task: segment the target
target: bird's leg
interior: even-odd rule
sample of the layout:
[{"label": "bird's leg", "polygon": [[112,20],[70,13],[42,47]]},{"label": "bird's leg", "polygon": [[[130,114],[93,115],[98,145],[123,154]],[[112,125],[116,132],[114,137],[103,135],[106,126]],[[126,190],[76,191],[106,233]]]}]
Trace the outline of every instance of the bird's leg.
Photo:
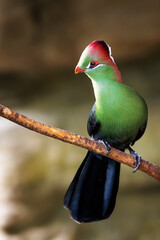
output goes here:
[{"label": "bird's leg", "polygon": [[95,140],[93,135],[91,135],[91,140]]},{"label": "bird's leg", "polygon": [[132,156],[134,157],[134,166],[136,164],[138,165],[134,168],[133,173],[135,173],[139,167],[141,163],[141,156],[136,153],[129,145],[127,148]]},{"label": "bird's leg", "polygon": [[105,141],[104,141],[101,139],[97,140],[102,143],[103,143],[104,146],[106,150],[108,156],[110,149],[111,151],[111,147],[109,143]]},{"label": "bird's leg", "polygon": [[[101,140],[103,139],[98,139],[98,142],[104,143],[103,144],[106,150],[108,156],[110,149],[111,151],[111,147],[109,143],[105,141]],[[94,140],[95,140],[94,136],[92,134],[91,139]]]}]

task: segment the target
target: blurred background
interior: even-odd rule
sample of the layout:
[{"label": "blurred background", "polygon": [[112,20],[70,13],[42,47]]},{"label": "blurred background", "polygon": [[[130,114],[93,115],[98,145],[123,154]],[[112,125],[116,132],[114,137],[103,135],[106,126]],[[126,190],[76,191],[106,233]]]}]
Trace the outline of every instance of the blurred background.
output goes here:
[{"label": "blurred background", "polygon": [[[123,82],[137,90],[145,99],[149,108],[149,120],[146,132],[142,139],[133,147],[144,159],[160,165],[160,80],[160,4],[159,0],[143,0],[138,2],[123,0],[107,1],[103,0],[81,1],[67,0],[60,1],[48,0],[0,0],[0,103],[9,107],[20,113],[38,121],[82,135],[87,136],[86,125],[89,113],[94,101],[93,91],[90,81],[84,74],[74,76],[74,69],[83,50],[90,42],[97,39],[107,41],[112,48],[112,54],[121,72]],[[132,169],[123,165],[121,169],[120,187],[115,210],[110,218],[101,222],[79,225],[71,220],[68,213],[63,207],[63,197],[78,167],[86,154],[86,150],[34,133],[4,119],[0,118],[0,240],[7,240],[115,240],[119,239],[158,240],[160,235],[160,190],[158,182],[140,171],[132,175]]]}]

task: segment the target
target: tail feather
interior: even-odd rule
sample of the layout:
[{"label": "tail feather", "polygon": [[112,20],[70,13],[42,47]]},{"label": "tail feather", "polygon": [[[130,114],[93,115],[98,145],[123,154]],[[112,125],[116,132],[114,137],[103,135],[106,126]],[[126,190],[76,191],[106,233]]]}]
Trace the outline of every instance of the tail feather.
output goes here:
[{"label": "tail feather", "polygon": [[119,182],[119,178],[120,164],[111,159],[89,151],[77,172],[68,189],[65,196],[64,201],[64,206],[69,209],[72,217],[75,221],[82,222],[89,222],[101,220],[109,217],[113,210],[115,205],[116,197],[118,190]]}]

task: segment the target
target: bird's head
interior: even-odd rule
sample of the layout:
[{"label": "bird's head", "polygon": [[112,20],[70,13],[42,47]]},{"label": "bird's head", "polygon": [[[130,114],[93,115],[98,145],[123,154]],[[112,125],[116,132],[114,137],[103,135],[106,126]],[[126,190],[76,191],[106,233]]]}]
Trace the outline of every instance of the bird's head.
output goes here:
[{"label": "bird's head", "polygon": [[76,75],[78,73],[84,72],[90,77],[91,77],[97,74],[101,74],[104,70],[106,74],[107,73],[107,69],[109,69],[115,73],[116,79],[117,81],[121,82],[121,78],[120,73],[111,55],[111,49],[108,44],[101,40],[97,40],[99,41],[94,41],[86,47],[81,56],[75,70]]}]

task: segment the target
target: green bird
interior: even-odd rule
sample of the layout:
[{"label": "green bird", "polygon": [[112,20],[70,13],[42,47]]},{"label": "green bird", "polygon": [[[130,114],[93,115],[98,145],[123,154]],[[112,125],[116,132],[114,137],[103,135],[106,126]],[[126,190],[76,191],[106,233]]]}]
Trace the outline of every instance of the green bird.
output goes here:
[{"label": "green bird", "polygon": [[[137,170],[140,164],[140,156],[129,146],[134,144],[143,134],[146,128],[148,115],[147,105],[142,97],[132,89],[122,83],[121,76],[112,56],[111,55],[111,50],[108,44],[103,41],[94,41],[85,48],[75,69],[75,73],[84,72],[91,80],[93,87],[96,100],[89,115],[87,127],[89,135],[96,140],[103,141],[108,152],[111,146],[123,151],[127,148],[134,157],[137,165],[133,172]],[[64,200],[64,207],[70,210],[71,217],[77,222],[89,222],[96,221],[108,218],[114,210],[119,184],[120,163],[91,151],[88,151],[87,155],[79,168],[66,193]]]}]

